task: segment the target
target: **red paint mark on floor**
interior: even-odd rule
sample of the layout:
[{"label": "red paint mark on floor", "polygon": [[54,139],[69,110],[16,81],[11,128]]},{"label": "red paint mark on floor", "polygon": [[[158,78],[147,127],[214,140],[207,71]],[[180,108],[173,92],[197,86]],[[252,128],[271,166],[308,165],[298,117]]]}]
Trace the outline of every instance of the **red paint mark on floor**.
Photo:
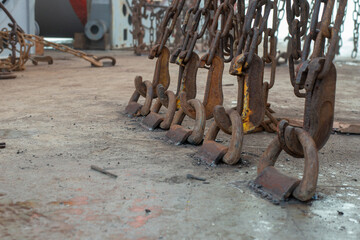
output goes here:
[{"label": "red paint mark on floor", "polygon": [[62,213],[73,215],[82,215],[84,212],[84,210],[79,208],[70,208],[66,209],[62,209],[55,212],[57,213],[59,213],[64,214]]},{"label": "red paint mark on floor", "polygon": [[71,199],[67,201],[60,201],[50,202],[50,204],[61,205],[76,206],[87,205],[89,204],[88,197],[84,196],[80,196]]},{"label": "red paint mark on floor", "polygon": [[[133,228],[139,228],[145,225],[151,218],[155,218],[160,216],[162,213],[163,212],[161,207],[157,206],[146,206],[148,205],[136,206],[135,204],[129,209],[132,213],[133,212],[141,214],[136,216],[131,218],[133,219],[127,223]],[[150,211],[147,214],[146,209]]]}]

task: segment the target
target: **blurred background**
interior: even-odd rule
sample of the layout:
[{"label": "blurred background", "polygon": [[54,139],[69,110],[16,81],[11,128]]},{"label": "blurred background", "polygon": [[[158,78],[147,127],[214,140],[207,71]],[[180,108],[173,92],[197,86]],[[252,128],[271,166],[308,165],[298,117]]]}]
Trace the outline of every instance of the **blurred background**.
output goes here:
[{"label": "blurred background", "polygon": [[[136,53],[139,55],[146,52],[156,41],[157,31],[167,6],[172,2],[168,0],[68,0],[2,0],[2,2],[25,32],[42,36],[49,40],[59,43],[66,44],[78,49],[84,49],[101,50],[139,48]],[[357,13],[359,9],[357,1],[348,1],[347,12],[342,28],[340,47],[340,53],[336,58],[350,58],[351,56],[355,59],[359,58],[354,51],[357,47],[358,29],[359,27],[357,23],[360,20]],[[281,19],[278,34],[278,50],[282,52],[286,51],[287,42],[286,38],[289,33],[286,18],[286,13],[280,9],[284,9],[284,1],[278,1],[279,18]],[[174,31],[169,44],[174,47],[179,44],[181,36],[177,37],[179,34],[179,28]],[[1,28],[6,27],[9,22],[9,20],[5,14],[0,14],[0,24]],[[209,37],[205,36],[204,41],[195,49],[198,51],[206,51],[207,41]],[[196,2],[195,0],[186,1],[187,7],[192,6]],[[6,56],[8,52],[3,52],[1,56]],[[308,2],[312,5],[315,1]],[[245,1],[246,6],[249,1]]]}]

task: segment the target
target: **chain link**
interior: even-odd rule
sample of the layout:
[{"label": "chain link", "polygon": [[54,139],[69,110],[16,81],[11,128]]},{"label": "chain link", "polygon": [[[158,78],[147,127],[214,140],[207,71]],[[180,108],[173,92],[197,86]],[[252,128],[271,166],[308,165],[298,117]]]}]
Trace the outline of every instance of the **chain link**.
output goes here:
[{"label": "chain link", "polygon": [[[343,44],[342,34],[344,30],[344,27],[345,17],[344,17],[341,24],[340,28],[339,37],[339,43],[337,51],[337,55],[340,55],[340,49],[342,48]],[[338,9],[340,5],[340,0],[337,0],[336,10],[337,9]],[[347,5],[346,5],[344,13],[344,16],[346,16],[347,12]]]},{"label": "chain link", "polygon": [[275,34],[276,39],[278,36],[278,31],[280,24],[283,19],[283,18],[285,15],[285,6],[286,0],[278,0],[277,5],[277,28]]},{"label": "chain link", "polygon": [[352,0],[354,1],[354,5],[353,18],[354,23],[353,38],[353,44],[354,46],[351,55],[351,56],[354,60],[357,56],[358,48],[359,33],[360,19],[360,4],[359,0]]}]

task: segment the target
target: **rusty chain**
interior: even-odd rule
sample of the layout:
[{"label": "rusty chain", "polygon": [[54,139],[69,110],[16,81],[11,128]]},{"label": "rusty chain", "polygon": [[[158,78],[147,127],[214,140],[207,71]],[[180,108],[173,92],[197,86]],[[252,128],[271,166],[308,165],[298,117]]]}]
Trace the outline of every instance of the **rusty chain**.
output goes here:
[{"label": "rusty chain", "polygon": [[285,6],[286,0],[278,0],[277,5],[277,28],[275,34],[275,36],[277,39],[279,27],[281,22],[282,21],[284,16],[285,16]]},{"label": "rusty chain", "polygon": [[358,46],[359,35],[360,17],[360,4],[359,0],[354,0],[354,8],[353,15],[352,15],[354,23],[353,38],[353,44],[354,46],[351,55],[351,56],[354,60],[357,56]]},{"label": "rusty chain", "polygon": [[[40,43],[41,45],[48,46],[60,51],[68,53],[81,58],[85,60],[90,62],[93,66],[100,67],[104,66],[102,60],[107,59],[111,59],[111,66],[115,65],[116,61],[114,58],[109,56],[99,57],[87,54],[81,51],[75,50],[67,46],[61,44],[57,44],[49,41],[44,40],[43,38],[35,35],[27,34],[18,26],[15,20],[12,16],[7,10],[4,5],[0,3],[0,7],[8,16],[12,23],[9,24],[10,30],[6,28],[1,29],[0,34],[1,41],[0,48],[0,53],[7,49],[11,50],[11,55],[6,59],[1,60],[1,69],[5,69],[8,71],[20,71],[25,69],[26,62],[30,59],[36,64],[40,58],[35,59],[30,56],[30,49],[35,46],[36,43]],[[46,58],[49,64],[53,63],[51,58]]]},{"label": "rusty chain", "polygon": [[155,35],[154,23],[156,16],[155,12],[154,14],[154,9],[152,9],[150,15],[150,27],[149,31],[150,39],[150,47],[151,49],[154,43],[155,37]]},{"label": "rusty chain", "polygon": [[[217,8],[213,17],[211,25],[209,29],[210,36],[212,40],[209,50],[209,52],[206,63],[207,65],[211,65],[214,58],[215,54],[220,54],[218,55],[223,56],[225,47],[224,46],[228,44],[228,40],[230,40],[230,45],[229,52],[230,58],[225,60],[225,62],[231,62],[233,55],[232,51],[233,47],[230,39],[233,38],[229,33],[233,26],[234,8],[235,0],[223,0]],[[218,23],[221,19],[221,24]],[[219,30],[219,25],[221,26]]]},{"label": "rusty chain", "polygon": [[[295,0],[292,5],[290,0],[286,0],[286,10],[287,20],[289,28],[290,39],[291,45],[291,53],[289,56],[289,64],[290,80],[293,86],[295,86],[295,69],[294,62],[300,58],[302,53],[301,46],[301,38],[306,34],[307,30],[307,24],[309,13],[309,3],[305,0]],[[316,29],[317,20],[311,22],[312,27],[310,31],[311,36],[310,41],[314,36],[315,32],[312,31],[315,26]],[[308,48],[309,52],[310,42],[305,44],[304,48]],[[313,20],[314,16],[318,16],[318,12],[313,13]]]},{"label": "rusty chain", "polygon": [[[208,26],[210,19],[210,6],[211,0],[206,0],[203,8],[200,8],[201,0],[197,0],[194,6],[188,9],[186,12],[181,30],[184,37],[183,39],[182,46],[173,53],[171,58],[171,62],[175,62],[176,58],[179,64],[186,64],[189,60],[194,50],[197,40],[203,37]],[[199,33],[198,30],[200,23],[203,18],[204,21]]]},{"label": "rusty chain", "polygon": [[[336,68],[333,61],[339,45],[341,26],[343,22],[347,0],[340,0],[337,6],[335,20],[332,24],[332,17],[334,10],[335,0],[328,0],[324,5],[322,0],[315,1],[309,32],[306,36],[302,50],[300,44],[300,39],[307,31],[305,16],[308,10],[307,3],[300,0],[287,0],[287,16],[293,49],[289,61],[290,79],[294,89],[295,95],[301,98],[305,98],[304,121],[302,128],[291,126],[287,121],[283,120],[278,124],[278,135],[270,144],[260,159],[258,166],[258,176],[254,183],[262,188],[275,200],[284,200],[291,195],[302,201],[308,201],[315,195],[319,170],[319,163],[318,150],[324,146],[329,138],[333,126],[336,84]],[[299,180],[280,173],[274,168],[275,163],[282,150],[297,158],[305,158],[303,179]],[[301,61],[297,68],[296,76],[294,70],[294,60],[301,57]],[[320,23],[318,16],[322,13]],[[310,56],[311,46],[313,50]],[[299,91],[305,89],[305,93]]]},{"label": "rusty chain", "polygon": [[[338,55],[340,55],[340,49],[342,48],[343,44],[342,34],[344,31],[344,27],[345,17],[344,17],[341,24],[339,34],[339,42],[338,47],[336,53]],[[338,0],[336,1],[336,5],[335,9],[338,9],[340,4],[340,0]],[[347,4],[344,11],[344,16],[346,16],[347,10]],[[334,24],[334,22],[331,23]]]},{"label": "rusty chain", "polygon": [[150,52],[149,57],[150,58],[158,57],[172,33],[173,32],[177,22],[177,20],[184,6],[185,2],[185,0],[173,0],[171,4],[167,9],[165,13],[164,17],[159,28],[160,36],[157,40],[156,45],[156,51],[155,49]]}]

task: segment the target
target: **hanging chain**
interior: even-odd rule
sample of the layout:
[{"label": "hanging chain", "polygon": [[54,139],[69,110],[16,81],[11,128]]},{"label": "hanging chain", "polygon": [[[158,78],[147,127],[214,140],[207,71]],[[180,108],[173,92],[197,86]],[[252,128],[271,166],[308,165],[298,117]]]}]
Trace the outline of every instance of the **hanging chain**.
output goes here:
[{"label": "hanging chain", "polygon": [[353,41],[354,47],[351,54],[351,58],[355,59],[357,56],[358,46],[359,34],[360,16],[360,4],[359,0],[354,0],[354,5],[353,18],[354,24],[353,37]]},{"label": "hanging chain", "polygon": [[[211,65],[213,59],[216,54],[219,54],[220,56],[229,55],[231,56],[227,59],[225,59],[225,62],[230,62],[233,56],[232,50],[233,52],[233,36],[230,36],[230,30],[234,27],[233,22],[234,12],[234,8],[235,0],[223,0],[217,8],[213,17],[212,22],[210,26],[209,31],[211,39],[211,44],[209,50],[208,57],[207,55],[206,65]],[[224,55],[224,49],[229,47],[229,49],[226,49]]]},{"label": "hanging chain", "polygon": [[310,25],[311,21],[311,18],[313,14],[315,2],[315,0],[311,0],[310,7],[310,9],[308,21],[308,25]]},{"label": "hanging chain", "polygon": [[276,39],[278,35],[278,31],[281,21],[282,21],[285,14],[285,6],[286,0],[278,0],[277,5],[277,28],[275,34]]},{"label": "hanging chain", "polygon": [[[344,28],[345,17],[344,17],[341,24],[339,34],[339,43],[337,51],[337,53],[335,54],[340,55],[340,50],[343,45],[342,32],[343,34]],[[336,9],[338,9],[340,5],[340,0],[337,0]],[[347,10],[347,4],[344,11],[344,16],[346,16]]]},{"label": "hanging chain", "polygon": [[154,12],[154,8],[152,8],[150,15],[150,27],[149,31],[150,41],[150,48],[152,48],[154,41],[155,33],[154,24],[155,18],[156,16]]},{"label": "hanging chain", "polygon": [[[197,0],[196,4],[192,7],[186,12],[181,30],[184,36],[183,41],[181,47],[177,49],[171,58],[171,62],[175,62],[175,61],[179,56],[178,63],[181,64],[186,64],[189,60],[194,49],[197,41],[204,36],[206,30],[209,24],[210,16],[210,4],[211,0],[206,0],[203,8],[200,8],[200,4],[203,0]],[[202,18],[204,21],[202,25],[200,31],[198,31]]]},{"label": "hanging chain", "polygon": [[160,36],[157,40],[157,45],[156,49],[152,49],[152,51],[150,51],[149,58],[154,58],[155,56],[159,56],[167,41],[171,35],[176,25],[177,20],[179,16],[183,9],[185,2],[185,0],[173,0],[170,5],[167,9],[163,20],[160,25],[159,30],[161,35]]}]

